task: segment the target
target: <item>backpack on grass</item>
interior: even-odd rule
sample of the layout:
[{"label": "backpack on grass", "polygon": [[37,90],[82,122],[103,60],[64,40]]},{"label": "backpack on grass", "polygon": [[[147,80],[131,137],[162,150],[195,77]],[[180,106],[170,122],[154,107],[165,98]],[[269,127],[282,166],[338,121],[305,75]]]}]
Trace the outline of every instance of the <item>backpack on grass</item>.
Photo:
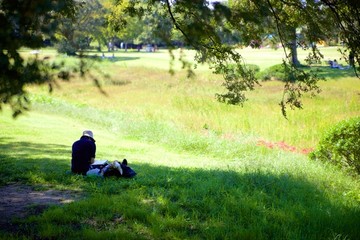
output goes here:
[{"label": "backpack on grass", "polygon": [[121,163],[116,160],[112,163],[106,160],[98,160],[94,162],[91,166],[89,171],[88,171],[87,175],[97,175],[105,177],[109,177],[113,176],[117,177],[130,178],[135,177],[136,173],[133,169],[128,166],[128,162],[125,158]]},{"label": "backpack on grass", "polygon": [[136,173],[133,169],[126,165],[121,163],[120,165],[122,169],[122,175],[120,172],[117,168],[110,167],[105,170],[103,174],[104,177],[109,177],[113,176],[118,177],[131,178],[135,176],[136,174]]}]

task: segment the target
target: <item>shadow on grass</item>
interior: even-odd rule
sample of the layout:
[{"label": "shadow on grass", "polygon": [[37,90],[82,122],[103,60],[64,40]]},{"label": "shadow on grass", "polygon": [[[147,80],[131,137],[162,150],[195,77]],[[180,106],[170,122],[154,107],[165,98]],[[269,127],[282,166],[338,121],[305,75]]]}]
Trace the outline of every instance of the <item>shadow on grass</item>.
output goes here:
[{"label": "shadow on grass", "polygon": [[97,54],[93,55],[85,55],[80,57],[83,59],[90,59],[99,62],[117,62],[126,61],[137,60],[141,58],[139,57],[119,56],[116,56],[111,53],[106,53],[108,54],[100,55],[102,54],[98,55]]},{"label": "shadow on grass", "polygon": [[[11,138],[0,138],[0,185],[3,185],[9,182],[21,182],[26,183],[32,178],[36,177],[36,172],[44,177],[47,176],[48,179],[57,178],[59,173],[63,172],[65,168],[69,169],[71,156],[71,149],[69,146],[58,144],[44,144],[25,142],[13,142]],[[64,162],[64,156],[68,156],[69,162]]]},{"label": "shadow on grass", "polygon": [[335,79],[349,77],[356,77],[356,75],[354,71],[355,70],[351,68],[345,69],[341,69],[331,68],[327,66],[315,66],[309,69],[316,72],[320,78],[321,77],[327,79]]},{"label": "shadow on grass", "polygon": [[[22,227],[16,234],[20,236],[39,239],[79,238],[128,239],[332,239],[336,237],[351,239],[356,239],[360,234],[358,227],[360,216],[359,208],[353,205],[345,206],[342,202],[334,201],[334,197],[321,184],[287,174],[275,174],[259,170],[240,172],[230,170],[212,170],[164,167],[138,163],[133,165],[130,158],[129,163],[139,175],[132,179],[126,179],[78,177],[74,183],[74,176],[63,174],[70,166],[64,161],[63,154],[69,155],[69,146],[52,144],[48,145],[23,142],[16,143],[7,138],[6,143],[0,139],[1,177],[2,185],[22,177],[24,182],[29,180],[23,168],[32,169],[33,175],[55,184],[67,184],[77,186],[90,194],[88,198],[65,206],[48,209],[42,215],[30,217],[21,222]],[[49,163],[37,168],[32,167],[45,162]]]}]

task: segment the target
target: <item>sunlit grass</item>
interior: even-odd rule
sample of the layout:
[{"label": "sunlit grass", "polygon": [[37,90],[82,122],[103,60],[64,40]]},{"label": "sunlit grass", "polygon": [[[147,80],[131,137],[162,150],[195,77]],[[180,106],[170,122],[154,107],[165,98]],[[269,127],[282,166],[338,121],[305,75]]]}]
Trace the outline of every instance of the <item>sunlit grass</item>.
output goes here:
[{"label": "sunlit grass", "polygon": [[[106,94],[101,94],[91,81],[85,81],[81,79],[61,84],[61,88],[55,90],[52,96],[62,98],[73,104],[81,106],[93,106],[100,109],[118,111],[149,120],[171,123],[183,129],[193,132],[207,134],[209,133],[224,137],[237,138],[250,135],[258,139],[264,139],[272,141],[283,141],[301,148],[315,147],[323,131],[340,120],[360,114],[359,97],[360,82],[355,78],[343,78],[319,83],[323,92],[315,97],[303,95],[303,109],[299,110],[288,109],[288,120],[282,116],[279,104],[282,97],[283,83],[275,81],[263,82],[254,91],[247,93],[248,101],[242,106],[233,106],[220,103],[216,100],[215,94],[224,91],[221,87],[221,77],[201,72],[192,79],[187,79],[185,72],[178,72],[174,75],[170,75],[166,70],[153,70],[148,68],[130,67],[114,67],[108,69],[110,76],[102,79],[102,88]],[[45,87],[42,94],[47,95]],[[35,88],[32,92],[38,92]]]}]

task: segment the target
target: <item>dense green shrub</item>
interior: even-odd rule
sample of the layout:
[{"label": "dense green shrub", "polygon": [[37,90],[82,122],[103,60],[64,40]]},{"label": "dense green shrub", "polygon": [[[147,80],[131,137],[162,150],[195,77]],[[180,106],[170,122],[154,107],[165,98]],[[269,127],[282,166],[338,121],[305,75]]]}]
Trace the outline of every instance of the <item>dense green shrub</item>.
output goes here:
[{"label": "dense green shrub", "polygon": [[[260,72],[260,67],[258,65],[254,64],[246,64],[244,68],[248,71],[252,71],[254,74]],[[237,71],[237,64],[230,64],[226,67],[230,70],[233,71]],[[223,73],[225,72],[220,72]]]},{"label": "dense green shrub", "polygon": [[63,53],[68,55],[69,56],[75,56],[77,51],[81,50],[88,49],[90,48],[89,41],[87,38],[79,38],[77,39],[72,41],[68,41],[64,39],[60,40],[56,45],[56,47],[59,53]]},{"label": "dense green shrub", "polygon": [[246,66],[248,70],[250,70],[254,72],[255,73],[260,72],[260,67],[258,65],[252,64],[247,64]]},{"label": "dense green shrub", "polygon": [[319,160],[332,163],[339,167],[347,169],[360,175],[360,117],[356,117],[351,119],[342,121],[337,124],[330,129],[325,133],[323,137],[320,141],[318,146],[316,150],[309,155],[313,159]]},{"label": "dense green shrub", "polygon": [[[271,80],[288,81],[292,81],[292,82],[296,81],[299,76],[294,70],[288,67],[284,66],[284,64],[276,64],[260,72],[257,72],[255,76],[256,76],[257,79],[265,81]],[[297,66],[301,69],[307,68],[309,67],[305,65],[304,65]]]},{"label": "dense green shrub", "polygon": [[285,79],[285,72],[283,64],[276,64],[278,65],[274,65],[256,74],[257,79],[263,80],[265,81],[274,79],[277,80],[284,81]]},{"label": "dense green shrub", "polygon": [[62,40],[60,41],[59,41],[57,45],[55,46],[57,46],[57,50],[59,53],[63,53],[69,55],[69,56],[73,56],[77,54],[76,53],[77,49],[70,43],[68,41]]}]

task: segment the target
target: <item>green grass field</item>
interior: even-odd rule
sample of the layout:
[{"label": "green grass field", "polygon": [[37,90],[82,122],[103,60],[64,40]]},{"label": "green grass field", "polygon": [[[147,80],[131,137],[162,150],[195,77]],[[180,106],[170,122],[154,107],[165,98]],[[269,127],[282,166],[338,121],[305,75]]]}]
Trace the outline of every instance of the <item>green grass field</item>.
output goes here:
[{"label": "green grass field", "polygon": [[[323,72],[329,79],[321,83],[322,93],[314,98],[304,96],[304,110],[289,111],[287,120],[282,117],[279,104],[282,94],[282,83],[277,81],[263,82],[261,87],[247,94],[249,101],[242,107],[225,105],[217,102],[214,95],[222,91],[221,78],[210,73],[205,65],[197,67],[195,78],[188,79],[179,62],[174,63],[175,75],[169,75],[169,57],[166,51],[147,53],[130,52],[115,52],[114,58],[93,62],[91,68],[101,70],[93,73],[99,79],[106,94],[102,94],[92,81],[76,78],[69,82],[61,82],[52,94],[48,94],[46,86],[39,87],[29,86],[33,110],[13,120],[9,109],[5,108],[0,114],[0,186],[16,183],[26,184],[41,189],[74,190],[83,196],[80,200],[60,206],[52,206],[40,214],[21,219],[14,217],[15,230],[1,230],[0,238],[5,239],[357,239],[360,235],[360,178],[352,177],[330,165],[310,161],[305,153],[314,148],[325,130],[342,119],[360,115],[360,81],[348,70],[330,70],[323,66]],[[93,130],[97,142],[97,158],[113,160],[126,158],[138,174],[134,179],[102,179],[70,175],[66,173],[70,168],[71,146],[85,128]],[[257,64],[262,69],[281,62],[282,52],[268,49],[257,50],[243,49],[243,53],[249,64]],[[335,48],[325,48],[325,59],[341,58]],[[41,54],[75,63],[74,59],[56,55],[53,51],[43,50]],[[190,60],[194,53],[188,50],[187,55]],[[301,59],[306,53],[299,52]]]}]

